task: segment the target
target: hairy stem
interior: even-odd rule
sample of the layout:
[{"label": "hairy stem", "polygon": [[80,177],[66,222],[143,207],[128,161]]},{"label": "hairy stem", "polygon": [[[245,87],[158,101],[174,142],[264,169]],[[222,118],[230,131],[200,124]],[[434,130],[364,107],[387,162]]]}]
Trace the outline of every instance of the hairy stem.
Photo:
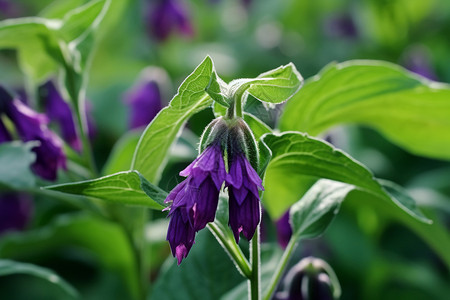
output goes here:
[{"label": "hairy stem", "polygon": [[296,239],[291,238],[285,250],[276,270],[273,275],[269,284],[269,288],[264,298],[264,300],[270,300],[276,289],[283,274],[289,260],[297,244],[298,243],[294,240]]},{"label": "hairy stem", "polygon": [[238,245],[234,241],[234,240],[227,237],[225,235],[216,224],[212,223],[208,223],[208,228],[212,233],[227,253],[241,274],[245,277],[250,279],[252,275],[252,271],[249,263],[242,252]]},{"label": "hairy stem", "polygon": [[260,225],[258,225],[255,233],[250,243],[250,255],[252,270],[252,275],[249,281],[249,300],[260,300],[260,289],[261,291],[260,282]]}]

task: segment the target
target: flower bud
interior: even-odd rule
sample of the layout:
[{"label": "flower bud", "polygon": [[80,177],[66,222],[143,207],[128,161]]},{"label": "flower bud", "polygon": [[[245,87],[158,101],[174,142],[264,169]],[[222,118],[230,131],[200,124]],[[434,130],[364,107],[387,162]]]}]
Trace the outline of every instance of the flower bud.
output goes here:
[{"label": "flower bud", "polygon": [[290,269],[284,280],[285,291],[281,294],[284,295],[283,299],[290,300],[336,299],[340,297],[340,287],[335,274],[331,267],[324,261],[320,259],[312,257],[308,257],[301,260],[300,262]]},{"label": "flower bud", "polygon": [[251,130],[247,124],[243,119],[239,118],[234,120],[236,123],[232,125],[229,131],[228,140],[228,153],[230,157],[237,155],[243,152],[250,163],[254,170],[258,170],[259,158],[259,153],[257,143],[255,138]]}]

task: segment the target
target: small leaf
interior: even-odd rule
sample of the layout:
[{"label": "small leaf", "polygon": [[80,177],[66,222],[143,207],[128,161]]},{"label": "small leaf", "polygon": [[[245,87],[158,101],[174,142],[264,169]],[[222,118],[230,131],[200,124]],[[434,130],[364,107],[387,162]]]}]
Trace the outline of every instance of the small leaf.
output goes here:
[{"label": "small leaf", "polygon": [[117,203],[125,205],[141,206],[153,209],[160,210],[165,207],[164,201],[167,193],[150,183],[137,171],[126,171],[91,180],[50,186],[45,187],[45,189],[53,190],[68,194],[84,196],[90,197],[112,203]]},{"label": "small leaf", "polygon": [[450,85],[429,81],[393,64],[380,61],[371,61],[357,60],[327,66],[318,75],[307,80],[304,87],[286,104],[285,109],[280,119],[279,126],[281,131],[295,130],[317,135],[331,127],[342,124],[359,124],[372,127],[382,133],[387,139],[413,153],[439,159],[450,159],[450,95]]},{"label": "small leaf", "polygon": [[290,208],[290,222],[293,232],[293,238],[297,239],[297,240],[305,238],[314,238],[319,236],[324,232],[335,216],[339,212],[340,205],[350,191],[354,190],[354,186],[343,183],[325,179],[321,179],[297,202]]},{"label": "small leaf", "polygon": [[303,78],[292,63],[267,72],[260,75],[256,78],[252,79],[241,79],[233,80],[229,85],[229,91],[230,97],[242,98],[242,97],[246,98],[245,94],[249,94],[261,101],[274,104],[286,101],[294,95],[299,90],[303,83]]},{"label": "small leaf", "polygon": [[211,98],[205,91],[214,73],[214,67],[211,59],[208,55],[204,60],[185,80],[178,89],[178,92],[171,101],[153,120],[147,127],[141,137],[135,152],[131,169],[136,169],[146,178],[151,182],[156,183],[159,181],[161,174],[166,162],[169,150],[185,122],[194,114],[210,106],[213,102]]},{"label": "small leaf", "polygon": [[214,73],[209,84],[206,88],[205,90],[212,99],[221,105],[225,107],[229,107],[230,105],[228,101],[229,101],[228,95],[226,94],[228,90],[228,87],[226,83],[215,73]]},{"label": "small leaf", "polygon": [[29,166],[35,161],[35,153],[30,150],[37,144],[34,142],[30,142],[25,144],[18,142],[10,142],[8,143],[4,143],[0,145],[0,185],[5,185],[9,187],[18,189],[25,188],[32,188],[35,184],[35,178]]},{"label": "small leaf", "polygon": [[68,283],[54,272],[51,270],[42,267],[27,263],[22,263],[10,260],[0,259],[0,276],[20,274],[24,274],[34,276],[43,279],[52,283],[56,285],[61,288],[64,292],[72,298],[76,299],[80,298],[78,292]]}]

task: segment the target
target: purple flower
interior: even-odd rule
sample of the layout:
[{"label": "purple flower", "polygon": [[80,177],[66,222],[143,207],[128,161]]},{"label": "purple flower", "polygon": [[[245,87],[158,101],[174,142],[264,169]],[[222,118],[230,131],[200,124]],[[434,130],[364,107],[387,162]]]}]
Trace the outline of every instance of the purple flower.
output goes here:
[{"label": "purple flower", "polygon": [[259,190],[263,190],[262,181],[247,159],[244,153],[237,153],[232,156],[230,162],[230,169],[227,179],[227,183],[229,195],[229,224],[234,234],[236,242],[239,242],[239,234],[242,233],[249,241],[253,236],[257,226],[259,224],[261,216]]},{"label": "purple flower", "polygon": [[184,170],[179,174],[188,178],[176,186],[170,193],[165,201],[167,203],[171,203],[169,216],[171,217],[167,237],[171,247],[173,255],[177,257],[179,264],[186,257],[194,241],[195,232],[204,228],[208,222],[214,221],[215,215],[217,208],[220,189],[226,177],[226,172],[223,157],[222,149],[219,143],[213,143],[197,158]]},{"label": "purple flower", "polygon": [[409,70],[419,75],[432,80],[438,80],[435,72],[433,69],[427,49],[422,47],[415,47],[407,52],[405,56],[406,56],[404,66]]},{"label": "purple flower", "polygon": [[325,21],[324,28],[325,33],[330,37],[337,38],[356,38],[358,35],[358,31],[356,26],[351,16],[347,15],[340,15],[329,18]]},{"label": "purple flower", "polygon": [[62,143],[58,136],[48,129],[47,125],[48,121],[47,117],[34,111],[19,100],[12,98],[7,91],[0,87],[0,110],[6,114],[13,123],[19,135],[23,141],[40,141],[39,145],[32,149],[36,154],[36,160],[31,167],[36,174],[47,180],[55,180],[57,176],[57,170],[59,167],[66,168],[66,158],[62,149]]},{"label": "purple flower", "polygon": [[56,122],[59,126],[61,130],[61,134],[64,140],[74,149],[78,151],[81,151],[82,144],[77,133],[71,108],[67,102],[63,99],[61,95],[52,81],[49,81],[40,88],[40,93],[43,100],[45,104],[46,113],[50,120]]},{"label": "purple flower", "polygon": [[0,143],[7,142],[12,140],[11,136],[4,124],[0,116]]},{"label": "purple flower", "polygon": [[31,200],[28,196],[23,194],[9,193],[2,193],[0,196],[0,235],[8,231],[23,230],[29,221],[32,210],[32,204]]},{"label": "purple flower", "polygon": [[288,210],[283,214],[284,215],[275,222],[278,240],[279,243],[282,248],[285,249],[292,235],[292,230],[291,226],[289,222],[289,210]]},{"label": "purple flower", "polygon": [[166,40],[172,31],[176,30],[185,35],[192,35],[193,31],[188,15],[188,10],[182,1],[178,0],[156,0],[147,17],[147,25],[151,33],[160,41]]},{"label": "purple flower", "polygon": [[0,0],[0,17],[3,16],[7,18],[16,18],[23,14],[22,10],[24,10],[16,3],[11,2],[13,1],[4,0]]},{"label": "purple flower", "polygon": [[125,103],[131,108],[131,114],[129,122],[129,126],[133,129],[148,125],[161,109],[162,108],[161,101],[161,94],[158,85],[155,81],[147,81],[137,86],[130,92],[126,94]]}]

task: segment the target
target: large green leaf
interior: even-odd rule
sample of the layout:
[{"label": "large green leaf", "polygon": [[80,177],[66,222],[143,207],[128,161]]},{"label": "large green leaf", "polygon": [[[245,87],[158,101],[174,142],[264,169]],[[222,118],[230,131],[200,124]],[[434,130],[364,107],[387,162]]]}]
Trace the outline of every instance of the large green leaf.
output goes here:
[{"label": "large green leaf", "polygon": [[262,140],[272,152],[272,158],[267,169],[265,181],[265,191],[263,199],[266,208],[273,218],[278,218],[294,203],[295,203],[312,182],[305,182],[305,175],[307,180],[313,180],[317,178],[324,178],[350,184],[364,191],[372,194],[390,205],[400,208],[410,215],[422,221],[427,222],[427,220],[416,207],[414,201],[410,203],[404,203],[393,195],[388,194],[373,176],[374,175],[361,164],[346,154],[327,143],[298,132],[287,132],[279,135],[271,134],[265,135]]},{"label": "large green leaf", "polygon": [[92,180],[56,185],[45,187],[46,189],[58,191],[63,193],[90,197],[112,203],[136,206],[141,206],[153,209],[160,210],[164,208],[164,201],[167,193],[150,183],[137,171],[125,171]]},{"label": "large green leaf", "polygon": [[147,127],[142,135],[135,152],[131,169],[136,169],[146,178],[153,183],[158,183],[167,158],[169,149],[172,145],[184,123],[194,114],[208,107],[212,104],[212,100],[205,90],[209,83],[214,73],[214,67],[211,59],[208,55],[204,60],[185,80],[178,89],[178,92],[171,101],[153,120]]},{"label": "large green leaf", "polygon": [[59,276],[51,270],[42,267],[27,263],[22,263],[10,260],[0,259],[0,276],[20,274],[24,274],[34,276],[45,280],[60,287],[68,296],[75,299],[79,297],[78,293],[72,286]]},{"label": "large green leaf", "polygon": [[353,123],[369,126],[379,131],[390,140],[415,154],[450,160],[450,90],[450,85],[430,81],[413,74],[398,66],[386,62],[376,61],[349,61],[343,63],[329,65],[316,76],[307,80],[302,90],[293,97],[287,104],[280,120],[279,127],[282,131],[293,130],[307,132],[312,135],[316,135],[335,125]]},{"label": "large green leaf", "polygon": [[118,225],[103,219],[94,218],[90,215],[76,214],[74,215],[64,215],[59,217],[49,225],[41,228],[21,233],[14,233],[3,237],[0,241],[0,257],[18,260],[30,260],[41,255],[49,254],[63,247],[70,247],[78,251],[82,250],[91,252],[106,270],[116,272],[121,276],[135,296],[138,294],[138,284],[137,272],[135,268],[133,253],[123,229]]},{"label": "large green leaf", "polygon": [[183,299],[187,300],[208,299],[219,299],[228,291],[236,286],[244,280],[238,272],[231,261],[211,234],[205,230],[201,230],[196,237],[196,242],[193,246],[187,258],[183,260],[180,266],[177,266],[175,258],[170,257],[173,263],[162,269],[154,286],[153,291],[149,299]]},{"label": "large green leaf", "polygon": [[25,188],[32,188],[35,184],[35,178],[31,171],[30,166],[35,160],[35,154],[31,150],[35,145],[33,142],[25,144],[18,142],[13,142],[9,143],[4,143],[0,145],[0,185],[6,185],[6,186],[18,189]]},{"label": "large green leaf", "polygon": [[303,83],[303,78],[292,63],[286,65],[259,75],[257,78],[251,79],[240,79],[234,80],[229,83],[229,95],[239,98],[248,93],[260,101],[271,103],[280,103],[287,100],[298,91]]}]

